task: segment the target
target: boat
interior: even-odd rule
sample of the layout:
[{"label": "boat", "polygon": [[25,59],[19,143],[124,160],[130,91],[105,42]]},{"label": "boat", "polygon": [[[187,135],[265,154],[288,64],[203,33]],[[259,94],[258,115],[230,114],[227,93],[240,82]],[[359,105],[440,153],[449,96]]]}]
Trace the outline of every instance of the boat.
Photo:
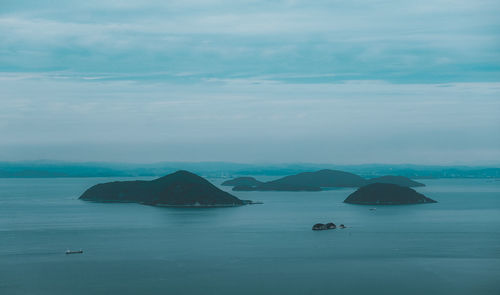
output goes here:
[{"label": "boat", "polygon": [[371,208],[368,210],[372,211],[376,211],[376,208]]},{"label": "boat", "polygon": [[65,254],[83,254],[83,250],[68,250],[70,249],[66,250]]}]

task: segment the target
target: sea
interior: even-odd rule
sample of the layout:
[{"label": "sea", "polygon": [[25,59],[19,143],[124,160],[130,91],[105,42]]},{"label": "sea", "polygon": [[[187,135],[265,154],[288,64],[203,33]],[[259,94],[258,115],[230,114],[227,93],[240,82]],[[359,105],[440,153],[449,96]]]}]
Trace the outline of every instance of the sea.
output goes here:
[{"label": "sea", "polygon": [[[437,179],[419,180],[427,185],[416,190],[439,202],[434,204],[373,206],[347,204],[342,201],[355,189],[337,189],[318,192],[233,192],[237,197],[264,203],[230,208],[167,208],[128,203],[94,203],[77,199],[87,188],[95,184],[129,178],[47,178],[43,179],[0,179],[0,294],[76,294],[212,294],[216,295],[233,294],[372,294],[500,294],[500,181],[496,179]],[[347,225],[345,229],[311,231],[312,224],[329,222]],[[65,255],[66,249],[83,250],[83,254]],[[219,186],[223,179],[209,179],[227,192],[230,187]]]}]

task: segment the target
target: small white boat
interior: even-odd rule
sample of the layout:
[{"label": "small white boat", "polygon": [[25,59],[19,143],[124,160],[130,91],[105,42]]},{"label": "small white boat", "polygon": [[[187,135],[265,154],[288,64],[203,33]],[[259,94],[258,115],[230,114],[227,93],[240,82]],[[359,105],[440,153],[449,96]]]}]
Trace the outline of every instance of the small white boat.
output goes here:
[{"label": "small white boat", "polygon": [[372,211],[376,211],[376,208],[371,208],[368,210]]},{"label": "small white boat", "polygon": [[83,254],[83,250],[68,250],[70,249],[66,250],[65,254]]}]

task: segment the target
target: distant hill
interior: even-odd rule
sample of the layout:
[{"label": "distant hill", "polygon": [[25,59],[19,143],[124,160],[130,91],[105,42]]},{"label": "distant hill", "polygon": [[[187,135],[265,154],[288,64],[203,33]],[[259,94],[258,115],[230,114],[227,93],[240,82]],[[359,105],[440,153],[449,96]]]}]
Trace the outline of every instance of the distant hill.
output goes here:
[{"label": "distant hill", "polygon": [[134,202],[152,205],[165,206],[231,206],[242,205],[246,203],[232,195],[219,189],[203,178],[187,171],[178,171],[176,172],[151,181],[130,181],[112,182],[95,185],[84,192],[80,198],[83,200],[103,202]]},{"label": "distant hill", "polygon": [[262,184],[262,182],[252,177],[238,177],[233,179],[225,181],[220,185],[227,186],[248,186],[252,187],[257,186]]},{"label": "distant hill", "polygon": [[433,203],[437,202],[417,192],[413,189],[392,184],[382,183],[374,183],[362,187],[357,190],[348,196],[344,201],[346,203],[368,205],[389,205],[412,204]]},{"label": "distant hill", "polygon": [[384,183],[395,184],[400,186],[409,187],[420,187],[425,186],[425,184],[418,182],[415,181],[403,176],[399,176],[387,175],[385,176],[379,177],[366,180],[367,185],[368,184],[377,183]]}]

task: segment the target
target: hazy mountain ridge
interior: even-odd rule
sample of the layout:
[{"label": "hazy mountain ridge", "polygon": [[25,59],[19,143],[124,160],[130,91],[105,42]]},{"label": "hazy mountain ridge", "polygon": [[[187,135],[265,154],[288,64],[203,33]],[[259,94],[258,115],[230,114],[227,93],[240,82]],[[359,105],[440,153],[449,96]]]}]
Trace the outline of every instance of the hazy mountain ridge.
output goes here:
[{"label": "hazy mountain ridge", "polygon": [[474,167],[470,166],[447,166],[374,164],[356,165],[312,164],[305,163],[293,164],[248,164],[221,162],[166,162],[150,164],[122,163],[107,163],[91,162],[83,163],[46,161],[0,162],[0,178],[56,177],[117,177],[158,176],[171,172],[184,169],[209,177],[233,178],[238,176],[253,175],[283,176],[324,169],[331,169],[340,170],[356,174],[366,178],[373,178],[388,175],[399,175],[414,179],[437,178],[500,178],[500,168],[491,166],[480,166]]}]

